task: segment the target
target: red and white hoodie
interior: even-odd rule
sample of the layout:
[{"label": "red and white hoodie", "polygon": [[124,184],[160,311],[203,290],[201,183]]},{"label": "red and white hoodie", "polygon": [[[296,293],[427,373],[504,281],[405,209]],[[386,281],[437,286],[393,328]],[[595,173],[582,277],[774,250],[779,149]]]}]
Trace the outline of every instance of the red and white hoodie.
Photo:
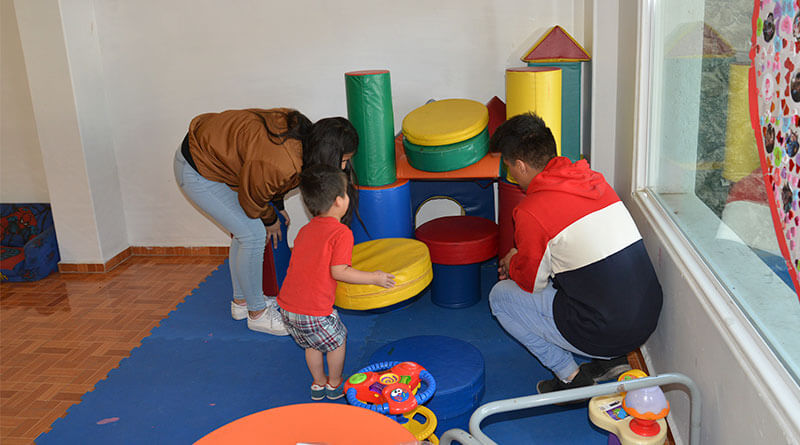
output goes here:
[{"label": "red and white hoodie", "polygon": [[661,288],[637,228],[627,209],[601,174],[591,170],[585,160],[573,163],[566,157],[555,157],[530,183],[523,201],[514,209],[515,243],[518,253],[511,258],[509,275],[523,289],[529,292],[542,290],[550,279],[557,291],[553,305],[553,313],[556,326],[567,341],[585,353],[601,356],[618,356],[636,349],[648,338],[656,326],[662,303]]}]

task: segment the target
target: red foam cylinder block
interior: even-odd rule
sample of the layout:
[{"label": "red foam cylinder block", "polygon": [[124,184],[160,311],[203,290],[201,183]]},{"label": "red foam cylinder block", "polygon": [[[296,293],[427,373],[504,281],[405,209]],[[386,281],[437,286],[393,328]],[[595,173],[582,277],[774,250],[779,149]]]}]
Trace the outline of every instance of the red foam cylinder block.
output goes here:
[{"label": "red foam cylinder block", "polygon": [[514,208],[525,198],[525,192],[517,185],[501,180],[498,183],[498,221],[499,229],[498,252],[498,257],[502,259],[514,245],[514,235],[513,212]]},{"label": "red foam cylinder block", "polygon": [[427,245],[429,249],[432,263],[447,265],[460,265],[476,263],[487,260],[497,255],[498,237],[498,225],[492,221],[481,217],[464,215],[466,216],[455,216],[441,217],[427,222],[415,230],[415,237]]}]

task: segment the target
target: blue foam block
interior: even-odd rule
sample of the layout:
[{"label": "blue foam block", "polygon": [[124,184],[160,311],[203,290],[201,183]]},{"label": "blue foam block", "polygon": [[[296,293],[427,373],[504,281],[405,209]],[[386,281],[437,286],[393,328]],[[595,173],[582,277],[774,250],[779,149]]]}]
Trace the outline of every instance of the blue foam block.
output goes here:
[{"label": "blue foam block", "polygon": [[277,282],[279,289],[282,284],[286,276],[291,255],[291,251],[288,245],[287,227],[285,224],[285,219],[282,215],[278,214],[281,222],[281,226],[282,238],[275,249],[273,249],[273,255],[276,277]]},{"label": "blue foam block", "polygon": [[436,391],[433,396],[425,405],[434,412],[440,422],[472,412],[477,408],[485,389],[485,368],[483,356],[476,347],[465,341],[445,336],[414,336],[386,344],[371,355],[369,363],[388,361],[413,361],[425,367],[433,376],[436,381]]},{"label": "blue foam block", "polygon": [[481,263],[458,265],[447,265],[432,263],[433,279],[431,285],[432,302],[439,306],[449,308],[463,308],[471,306],[480,301],[481,293],[480,273]]},{"label": "blue foam block", "polygon": [[358,190],[358,208],[361,221],[354,217],[351,225],[355,245],[370,240],[389,238],[412,238],[414,232],[413,219],[411,211],[410,182],[406,181],[397,186],[377,189],[371,189],[363,188]]},{"label": "blue foam block", "polygon": [[482,217],[495,222],[494,188],[492,180],[411,180],[411,205],[415,216],[421,205],[431,198],[445,197],[450,198],[457,202],[464,210],[465,215]]}]

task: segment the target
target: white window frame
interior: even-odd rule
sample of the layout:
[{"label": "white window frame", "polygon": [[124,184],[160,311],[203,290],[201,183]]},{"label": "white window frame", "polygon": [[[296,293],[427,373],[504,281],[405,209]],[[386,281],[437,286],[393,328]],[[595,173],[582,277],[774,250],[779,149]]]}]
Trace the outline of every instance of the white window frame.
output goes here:
[{"label": "white window frame", "polygon": [[662,239],[666,248],[670,249],[682,276],[686,278],[688,284],[744,370],[750,377],[755,388],[768,400],[775,403],[776,410],[780,416],[778,420],[789,431],[800,432],[800,388],[733,299],[726,289],[672,219],[666,210],[646,188],[648,184],[649,146],[651,131],[649,124],[652,103],[651,91],[653,84],[659,83],[651,80],[651,75],[658,75],[656,56],[650,50],[657,22],[654,15],[660,0],[642,0],[640,4],[637,57],[638,70],[636,91],[632,185],[633,205],[637,206],[648,223]]}]

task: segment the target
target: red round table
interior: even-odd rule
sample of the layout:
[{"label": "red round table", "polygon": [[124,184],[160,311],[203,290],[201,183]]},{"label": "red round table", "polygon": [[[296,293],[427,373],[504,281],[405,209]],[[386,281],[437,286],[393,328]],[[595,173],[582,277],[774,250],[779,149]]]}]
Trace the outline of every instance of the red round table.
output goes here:
[{"label": "red round table", "polygon": [[258,412],[236,420],[213,431],[197,441],[195,445],[230,444],[256,444],[295,445],[299,443],[323,443],[327,445],[383,445],[417,444],[417,440],[412,433],[396,422],[385,416],[363,408],[343,404],[325,403],[308,403],[278,407]]}]

